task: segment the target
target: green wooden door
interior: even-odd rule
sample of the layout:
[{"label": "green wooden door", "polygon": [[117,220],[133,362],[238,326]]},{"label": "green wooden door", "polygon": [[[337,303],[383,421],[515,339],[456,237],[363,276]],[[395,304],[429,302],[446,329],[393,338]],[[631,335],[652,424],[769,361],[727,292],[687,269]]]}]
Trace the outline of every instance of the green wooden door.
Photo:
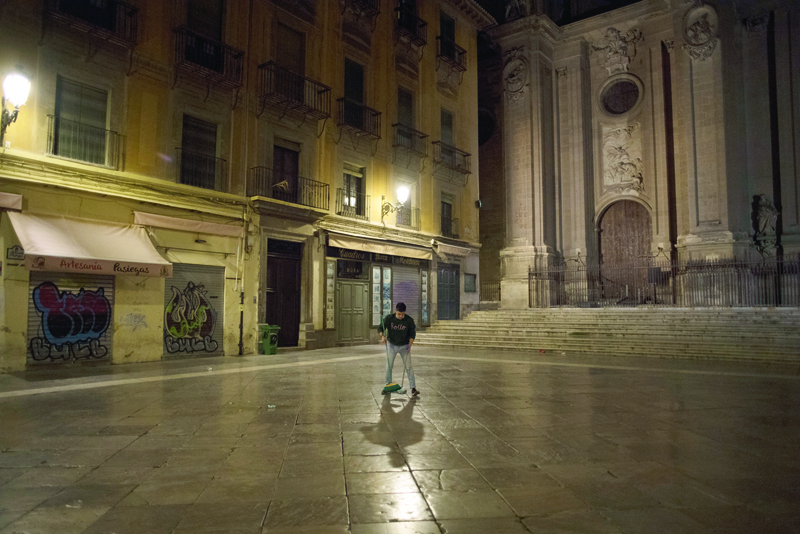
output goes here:
[{"label": "green wooden door", "polygon": [[369,298],[369,282],[353,280],[339,280],[336,286],[336,302],[338,303],[337,338],[337,343],[367,343],[369,339],[369,314],[371,310]]}]

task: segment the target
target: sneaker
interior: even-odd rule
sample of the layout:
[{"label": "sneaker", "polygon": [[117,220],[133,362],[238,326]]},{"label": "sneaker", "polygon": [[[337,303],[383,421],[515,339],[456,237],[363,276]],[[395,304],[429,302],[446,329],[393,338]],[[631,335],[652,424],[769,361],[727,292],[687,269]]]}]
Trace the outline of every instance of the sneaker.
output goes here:
[{"label": "sneaker", "polygon": [[420,392],[415,388],[413,388],[412,387],[411,392],[412,397],[414,397],[419,396]]}]

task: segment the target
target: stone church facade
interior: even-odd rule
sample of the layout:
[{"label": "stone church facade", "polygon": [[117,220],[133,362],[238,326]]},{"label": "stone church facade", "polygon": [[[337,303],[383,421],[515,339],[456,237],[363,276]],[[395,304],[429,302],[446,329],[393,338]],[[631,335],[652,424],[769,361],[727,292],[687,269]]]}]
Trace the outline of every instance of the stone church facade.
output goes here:
[{"label": "stone church facade", "polygon": [[558,262],[600,261],[608,265],[658,257],[675,262],[739,259],[798,258],[800,246],[800,4],[788,1],[639,1],[606,11],[596,9],[593,2],[544,2],[535,0],[507,2],[504,22],[488,30],[481,62],[481,270],[482,280],[500,280],[503,308],[528,307],[528,271]]}]

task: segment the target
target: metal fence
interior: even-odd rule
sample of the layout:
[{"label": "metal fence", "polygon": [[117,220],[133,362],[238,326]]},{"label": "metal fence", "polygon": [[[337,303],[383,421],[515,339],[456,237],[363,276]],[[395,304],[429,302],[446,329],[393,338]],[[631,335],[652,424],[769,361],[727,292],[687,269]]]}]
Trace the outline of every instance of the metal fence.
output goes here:
[{"label": "metal fence", "polygon": [[47,154],[54,155],[122,170],[124,166],[123,137],[117,132],[84,124],[52,115],[48,115],[48,125]]},{"label": "metal fence", "polygon": [[501,301],[501,281],[480,281],[480,302],[493,301]]},{"label": "metal fence", "polygon": [[290,173],[281,173],[265,167],[253,167],[248,171],[247,192],[247,197],[260,196],[325,210],[329,210],[329,185]]},{"label": "metal fence", "polygon": [[331,103],[331,91],[329,87],[279,66],[273,60],[259,66],[259,97],[266,102],[271,102],[276,105],[289,107],[317,119],[324,119],[330,117]]},{"label": "metal fence", "polygon": [[755,306],[800,307],[800,259],[772,259],[748,261],[730,259],[682,262],[660,261],[652,260],[620,265],[608,265],[595,262],[568,261],[541,268],[530,268],[528,274],[529,307],[629,307],[642,305],[688,307],[714,306],[721,307],[751,307]]}]

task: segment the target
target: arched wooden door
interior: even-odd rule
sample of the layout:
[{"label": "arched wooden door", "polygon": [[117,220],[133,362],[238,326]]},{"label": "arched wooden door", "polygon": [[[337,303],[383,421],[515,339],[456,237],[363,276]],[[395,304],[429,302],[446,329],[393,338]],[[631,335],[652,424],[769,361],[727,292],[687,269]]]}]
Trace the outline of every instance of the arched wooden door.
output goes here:
[{"label": "arched wooden door", "polygon": [[611,205],[603,214],[599,223],[599,242],[601,282],[605,298],[634,304],[638,303],[637,291],[647,286],[647,258],[651,253],[652,232],[650,215],[645,207],[639,203],[628,200],[622,200]]}]

